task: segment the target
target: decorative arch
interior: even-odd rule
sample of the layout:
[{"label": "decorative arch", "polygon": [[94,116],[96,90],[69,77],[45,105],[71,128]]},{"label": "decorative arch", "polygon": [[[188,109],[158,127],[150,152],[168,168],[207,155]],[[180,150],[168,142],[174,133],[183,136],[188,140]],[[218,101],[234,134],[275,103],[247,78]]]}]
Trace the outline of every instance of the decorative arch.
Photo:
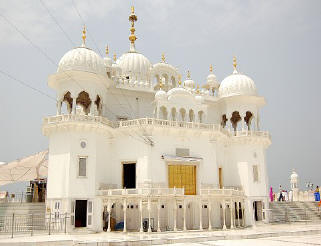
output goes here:
[{"label": "decorative arch", "polygon": [[222,128],[225,128],[228,120],[225,113],[224,115],[223,113],[221,123]]},{"label": "decorative arch", "polygon": [[189,120],[190,122],[194,122],[195,118],[195,115],[193,109],[190,109],[189,112]]},{"label": "decorative arch", "polygon": [[174,106],[171,110],[171,117],[172,121],[176,121],[177,119],[177,114],[176,109]]},{"label": "decorative arch", "polygon": [[183,108],[182,107],[179,111],[180,121],[185,121],[186,117],[186,110]]},{"label": "decorative arch", "polygon": [[252,113],[253,112],[247,111],[244,118],[244,122],[246,123],[247,130],[253,130],[254,126],[254,124],[252,124],[254,117]]},{"label": "decorative arch", "polygon": [[90,98],[88,93],[84,91],[83,91],[79,93],[77,98],[76,101],[76,105],[80,105],[81,106],[84,113],[84,114],[88,115],[88,114],[90,110],[90,106],[92,102]]},{"label": "decorative arch", "polygon": [[167,108],[165,106],[161,106],[160,108],[160,112],[161,116],[160,114],[161,119],[167,120],[168,115]]},{"label": "decorative arch", "polygon": [[198,114],[198,119],[199,123],[203,123],[204,119],[204,112],[203,111],[199,111]]},{"label": "decorative arch", "polygon": [[232,117],[230,119],[232,126],[235,132],[237,131],[238,127],[238,122],[241,121],[242,118],[241,117],[238,111],[234,111],[232,114]]},{"label": "decorative arch", "polygon": [[68,90],[68,92],[66,92],[61,103],[61,104],[65,104],[66,105],[66,109],[67,113],[71,114],[72,112],[72,106],[73,100],[71,96],[71,94]]}]

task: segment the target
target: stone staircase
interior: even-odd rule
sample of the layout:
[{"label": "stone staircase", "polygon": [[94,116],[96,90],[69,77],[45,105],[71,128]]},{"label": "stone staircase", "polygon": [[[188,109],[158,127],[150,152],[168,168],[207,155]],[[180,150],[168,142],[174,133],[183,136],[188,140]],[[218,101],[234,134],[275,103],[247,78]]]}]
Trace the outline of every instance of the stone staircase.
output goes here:
[{"label": "stone staircase", "polygon": [[275,223],[295,222],[306,221],[320,221],[321,223],[321,212],[319,212],[318,207],[318,202],[271,202],[270,204],[270,208],[272,213],[270,222]]}]

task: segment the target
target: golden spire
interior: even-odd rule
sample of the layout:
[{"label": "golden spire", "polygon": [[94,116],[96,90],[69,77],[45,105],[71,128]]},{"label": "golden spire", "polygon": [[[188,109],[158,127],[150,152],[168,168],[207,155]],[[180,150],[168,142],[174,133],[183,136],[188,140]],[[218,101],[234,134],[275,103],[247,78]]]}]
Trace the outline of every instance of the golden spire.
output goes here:
[{"label": "golden spire", "polygon": [[131,26],[130,30],[131,34],[129,37],[129,39],[131,43],[131,47],[130,47],[131,49],[129,50],[134,51],[135,51],[135,42],[137,39],[137,37],[135,35],[135,29],[134,24],[137,20],[137,16],[135,14],[134,10],[134,6],[132,6],[131,9],[131,15],[129,17],[129,21],[131,22]]},{"label": "golden spire", "polygon": [[114,62],[116,62],[117,58],[116,53],[114,53],[113,58]]},{"label": "golden spire", "polygon": [[161,58],[163,63],[165,63],[165,58],[166,60],[165,55],[163,52]]},{"label": "golden spire", "polygon": [[109,48],[107,44],[106,46],[106,50],[105,51],[107,57],[109,53]]},{"label": "golden spire", "polygon": [[200,87],[198,83],[197,86],[196,93],[199,94],[200,92]]},{"label": "golden spire", "polygon": [[160,90],[162,90],[163,86],[163,84],[162,80],[160,80],[159,85]]},{"label": "golden spire", "polygon": [[82,38],[83,42],[82,45],[85,46],[86,40],[86,26],[84,25],[82,33]]},{"label": "golden spire", "polygon": [[235,55],[233,58],[233,65],[235,72],[237,69],[237,61]]},{"label": "golden spire", "polygon": [[180,86],[182,82],[181,81],[181,75],[179,73],[178,78],[178,85]]},{"label": "golden spire", "polygon": [[189,69],[187,72],[187,79],[190,79],[191,77]]},{"label": "golden spire", "polygon": [[211,63],[210,65],[210,69],[209,70],[212,74],[213,70],[213,67]]}]

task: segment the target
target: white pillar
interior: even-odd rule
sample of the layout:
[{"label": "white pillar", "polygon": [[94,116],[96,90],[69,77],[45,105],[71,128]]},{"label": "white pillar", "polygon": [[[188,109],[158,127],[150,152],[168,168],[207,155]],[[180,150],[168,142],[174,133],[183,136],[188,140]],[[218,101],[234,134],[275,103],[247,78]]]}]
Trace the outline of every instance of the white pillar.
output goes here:
[{"label": "white pillar", "polygon": [[176,231],[177,231],[177,204],[175,199],[174,201],[174,214],[173,218],[174,222],[174,226],[173,230]]},{"label": "white pillar", "polygon": [[200,219],[199,221],[200,225],[199,223],[199,229],[202,230],[203,230],[202,219],[202,201],[199,201],[199,215]]},{"label": "white pillar", "polygon": [[183,230],[186,231],[187,230],[186,223],[186,203],[184,198],[183,205]]},{"label": "white pillar", "polygon": [[160,107],[157,106],[157,119],[161,118],[160,117]]},{"label": "white pillar", "polygon": [[209,222],[208,230],[212,230],[211,215],[211,202],[209,199],[208,204],[208,224]]},{"label": "white pillar", "polygon": [[110,232],[111,230],[111,204],[109,200],[108,203],[107,207],[108,217],[108,226],[107,231]]},{"label": "white pillar", "polygon": [[149,197],[148,199],[148,232],[151,232],[151,222],[150,224],[151,220],[151,202]]},{"label": "white pillar", "polygon": [[251,205],[250,208],[252,212],[252,227],[255,228],[256,227],[255,218],[255,211],[253,205],[253,201],[251,201]]},{"label": "white pillar", "polygon": [[126,223],[127,213],[127,207],[126,198],[123,203],[123,207],[124,217],[124,225],[123,232],[126,232],[127,231],[126,227],[127,227]]},{"label": "white pillar", "polygon": [[63,101],[59,100],[57,102],[57,115],[61,115],[61,110],[62,102]]},{"label": "white pillar", "polygon": [[239,208],[239,202],[238,200],[236,206],[236,210],[237,214],[236,212],[237,220],[237,227],[240,227],[240,223]]},{"label": "white pillar", "polygon": [[223,230],[226,230],[226,222],[225,219],[226,221],[225,215],[226,217],[225,210],[226,204],[224,200],[222,204],[223,216]]},{"label": "white pillar", "polygon": [[157,232],[161,232],[160,225],[160,213],[161,205],[159,199],[158,202],[158,207],[157,222]]},{"label": "white pillar", "polygon": [[230,200],[230,213],[231,225],[230,229],[234,229],[234,221],[233,218],[234,220],[233,211],[233,202],[234,201]]},{"label": "white pillar", "polygon": [[73,101],[72,102],[72,114],[76,114],[76,96],[72,97]]},{"label": "white pillar", "polygon": [[142,199],[140,199],[140,205],[139,203],[140,213],[140,232],[143,232],[143,206]]},{"label": "white pillar", "polygon": [[89,114],[93,116],[95,115],[95,106],[96,106],[94,101],[92,99],[90,106],[90,110]]}]

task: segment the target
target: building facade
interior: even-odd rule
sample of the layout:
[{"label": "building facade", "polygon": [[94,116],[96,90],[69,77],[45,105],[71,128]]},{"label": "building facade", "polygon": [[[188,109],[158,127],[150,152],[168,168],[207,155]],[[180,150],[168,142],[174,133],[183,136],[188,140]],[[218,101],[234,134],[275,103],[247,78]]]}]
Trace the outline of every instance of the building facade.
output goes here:
[{"label": "building facade", "polygon": [[268,206],[268,180],[265,153],[271,142],[269,133],[260,130],[260,110],[265,104],[264,98],[259,96],[253,80],[238,71],[235,57],[233,61],[234,71],[219,84],[211,66],[210,72],[202,88],[195,84],[188,71],[186,80],[182,82],[178,69],[168,63],[163,55],[160,63],[153,64],[143,55],[136,50],[135,24],[137,18],[133,7],[129,18],[130,24],[130,50],[118,58],[111,59],[106,48],[106,57],[102,58],[92,50],[86,46],[86,32],[84,28],[82,45],[67,52],[61,59],[56,73],[49,76],[48,85],[57,92],[57,115],[43,118],[43,134],[49,138],[49,150],[47,210],[56,214],[70,213],[71,217],[68,227],[70,231],[85,228],[89,231],[115,230],[132,231],[166,231],[221,228],[255,225],[255,221],[269,220],[265,210]]}]

